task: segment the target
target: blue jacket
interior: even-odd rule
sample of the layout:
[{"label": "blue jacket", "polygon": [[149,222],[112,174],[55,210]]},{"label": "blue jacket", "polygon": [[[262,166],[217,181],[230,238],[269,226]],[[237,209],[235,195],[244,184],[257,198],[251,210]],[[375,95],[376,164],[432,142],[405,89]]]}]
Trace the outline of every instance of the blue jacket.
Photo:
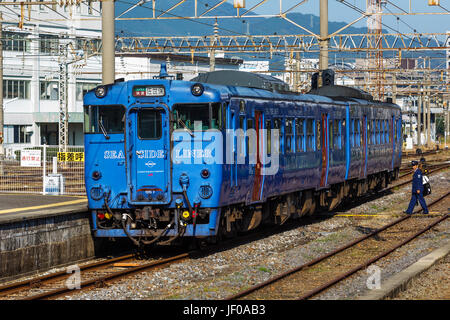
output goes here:
[{"label": "blue jacket", "polygon": [[423,175],[422,171],[419,169],[417,169],[414,173],[412,183],[412,193],[416,194],[418,189],[419,191],[420,189],[420,193],[423,193],[423,183],[422,179]]}]

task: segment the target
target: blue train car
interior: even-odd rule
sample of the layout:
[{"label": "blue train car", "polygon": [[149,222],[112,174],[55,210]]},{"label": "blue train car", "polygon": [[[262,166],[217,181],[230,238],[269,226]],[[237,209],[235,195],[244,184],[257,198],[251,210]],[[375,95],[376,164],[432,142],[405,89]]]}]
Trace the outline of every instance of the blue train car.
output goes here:
[{"label": "blue train car", "polygon": [[366,94],[354,89],[337,86],[326,86],[313,90],[309,94],[299,95],[288,91],[287,85],[273,77],[234,71],[219,71],[201,75],[192,81],[173,80],[162,67],[161,75],[155,79],[120,82],[95,88],[84,96],[85,124],[85,184],[96,237],[128,237],[136,245],[160,242],[168,243],[186,237],[214,239],[252,229],[263,223],[283,224],[287,219],[313,214],[317,210],[331,210],[344,201],[384,187],[397,176],[401,161],[401,109],[394,104],[374,101]]}]

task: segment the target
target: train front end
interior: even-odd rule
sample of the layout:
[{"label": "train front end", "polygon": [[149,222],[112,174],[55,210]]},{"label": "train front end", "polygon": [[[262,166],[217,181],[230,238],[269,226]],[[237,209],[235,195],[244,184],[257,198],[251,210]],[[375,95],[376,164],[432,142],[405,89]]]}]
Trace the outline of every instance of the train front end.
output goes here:
[{"label": "train front end", "polygon": [[94,236],[108,238],[129,238],[136,245],[159,243],[168,243],[187,237],[216,237],[218,228],[220,191],[222,176],[221,160],[215,161],[222,156],[222,106],[219,95],[211,91],[206,92],[203,85],[161,77],[153,80],[139,80],[98,87],[85,95],[85,182],[89,208],[92,213]]}]

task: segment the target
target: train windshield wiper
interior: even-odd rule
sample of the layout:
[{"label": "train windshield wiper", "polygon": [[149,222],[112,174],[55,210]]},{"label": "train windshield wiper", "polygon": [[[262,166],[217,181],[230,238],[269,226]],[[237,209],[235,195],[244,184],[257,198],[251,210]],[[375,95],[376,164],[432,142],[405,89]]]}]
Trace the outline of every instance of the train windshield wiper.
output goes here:
[{"label": "train windshield wiper", "polygon": [[187,127],[187,126],[179,117],[177,120],[178,124],[181,124],[188,132],[193,138],[194,136],[193,132]]},{"label": "train windshield wiper", "polygon": [[101,117],[98,122],[99,124],[99,126],[105,138],[106,139],[108,140],[110,138],[106,131],[105,127],[104,126]]}]

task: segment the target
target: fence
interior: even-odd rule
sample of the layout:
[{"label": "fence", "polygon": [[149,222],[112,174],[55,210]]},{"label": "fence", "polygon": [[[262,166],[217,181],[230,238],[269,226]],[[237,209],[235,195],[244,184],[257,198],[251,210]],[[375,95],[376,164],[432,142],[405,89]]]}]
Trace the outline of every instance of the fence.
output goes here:
[{"label": "fence", "polygon": [[0,160],[0,192],[25,193],[33,193],[67,195],[85,195],[84,176],[84,146],[68,146],[66,152],[59,152],[58,146],[50,146],[44,145],[40,146],[8,145],[4,145],[5,149],[5,156],[3,160]]}]

